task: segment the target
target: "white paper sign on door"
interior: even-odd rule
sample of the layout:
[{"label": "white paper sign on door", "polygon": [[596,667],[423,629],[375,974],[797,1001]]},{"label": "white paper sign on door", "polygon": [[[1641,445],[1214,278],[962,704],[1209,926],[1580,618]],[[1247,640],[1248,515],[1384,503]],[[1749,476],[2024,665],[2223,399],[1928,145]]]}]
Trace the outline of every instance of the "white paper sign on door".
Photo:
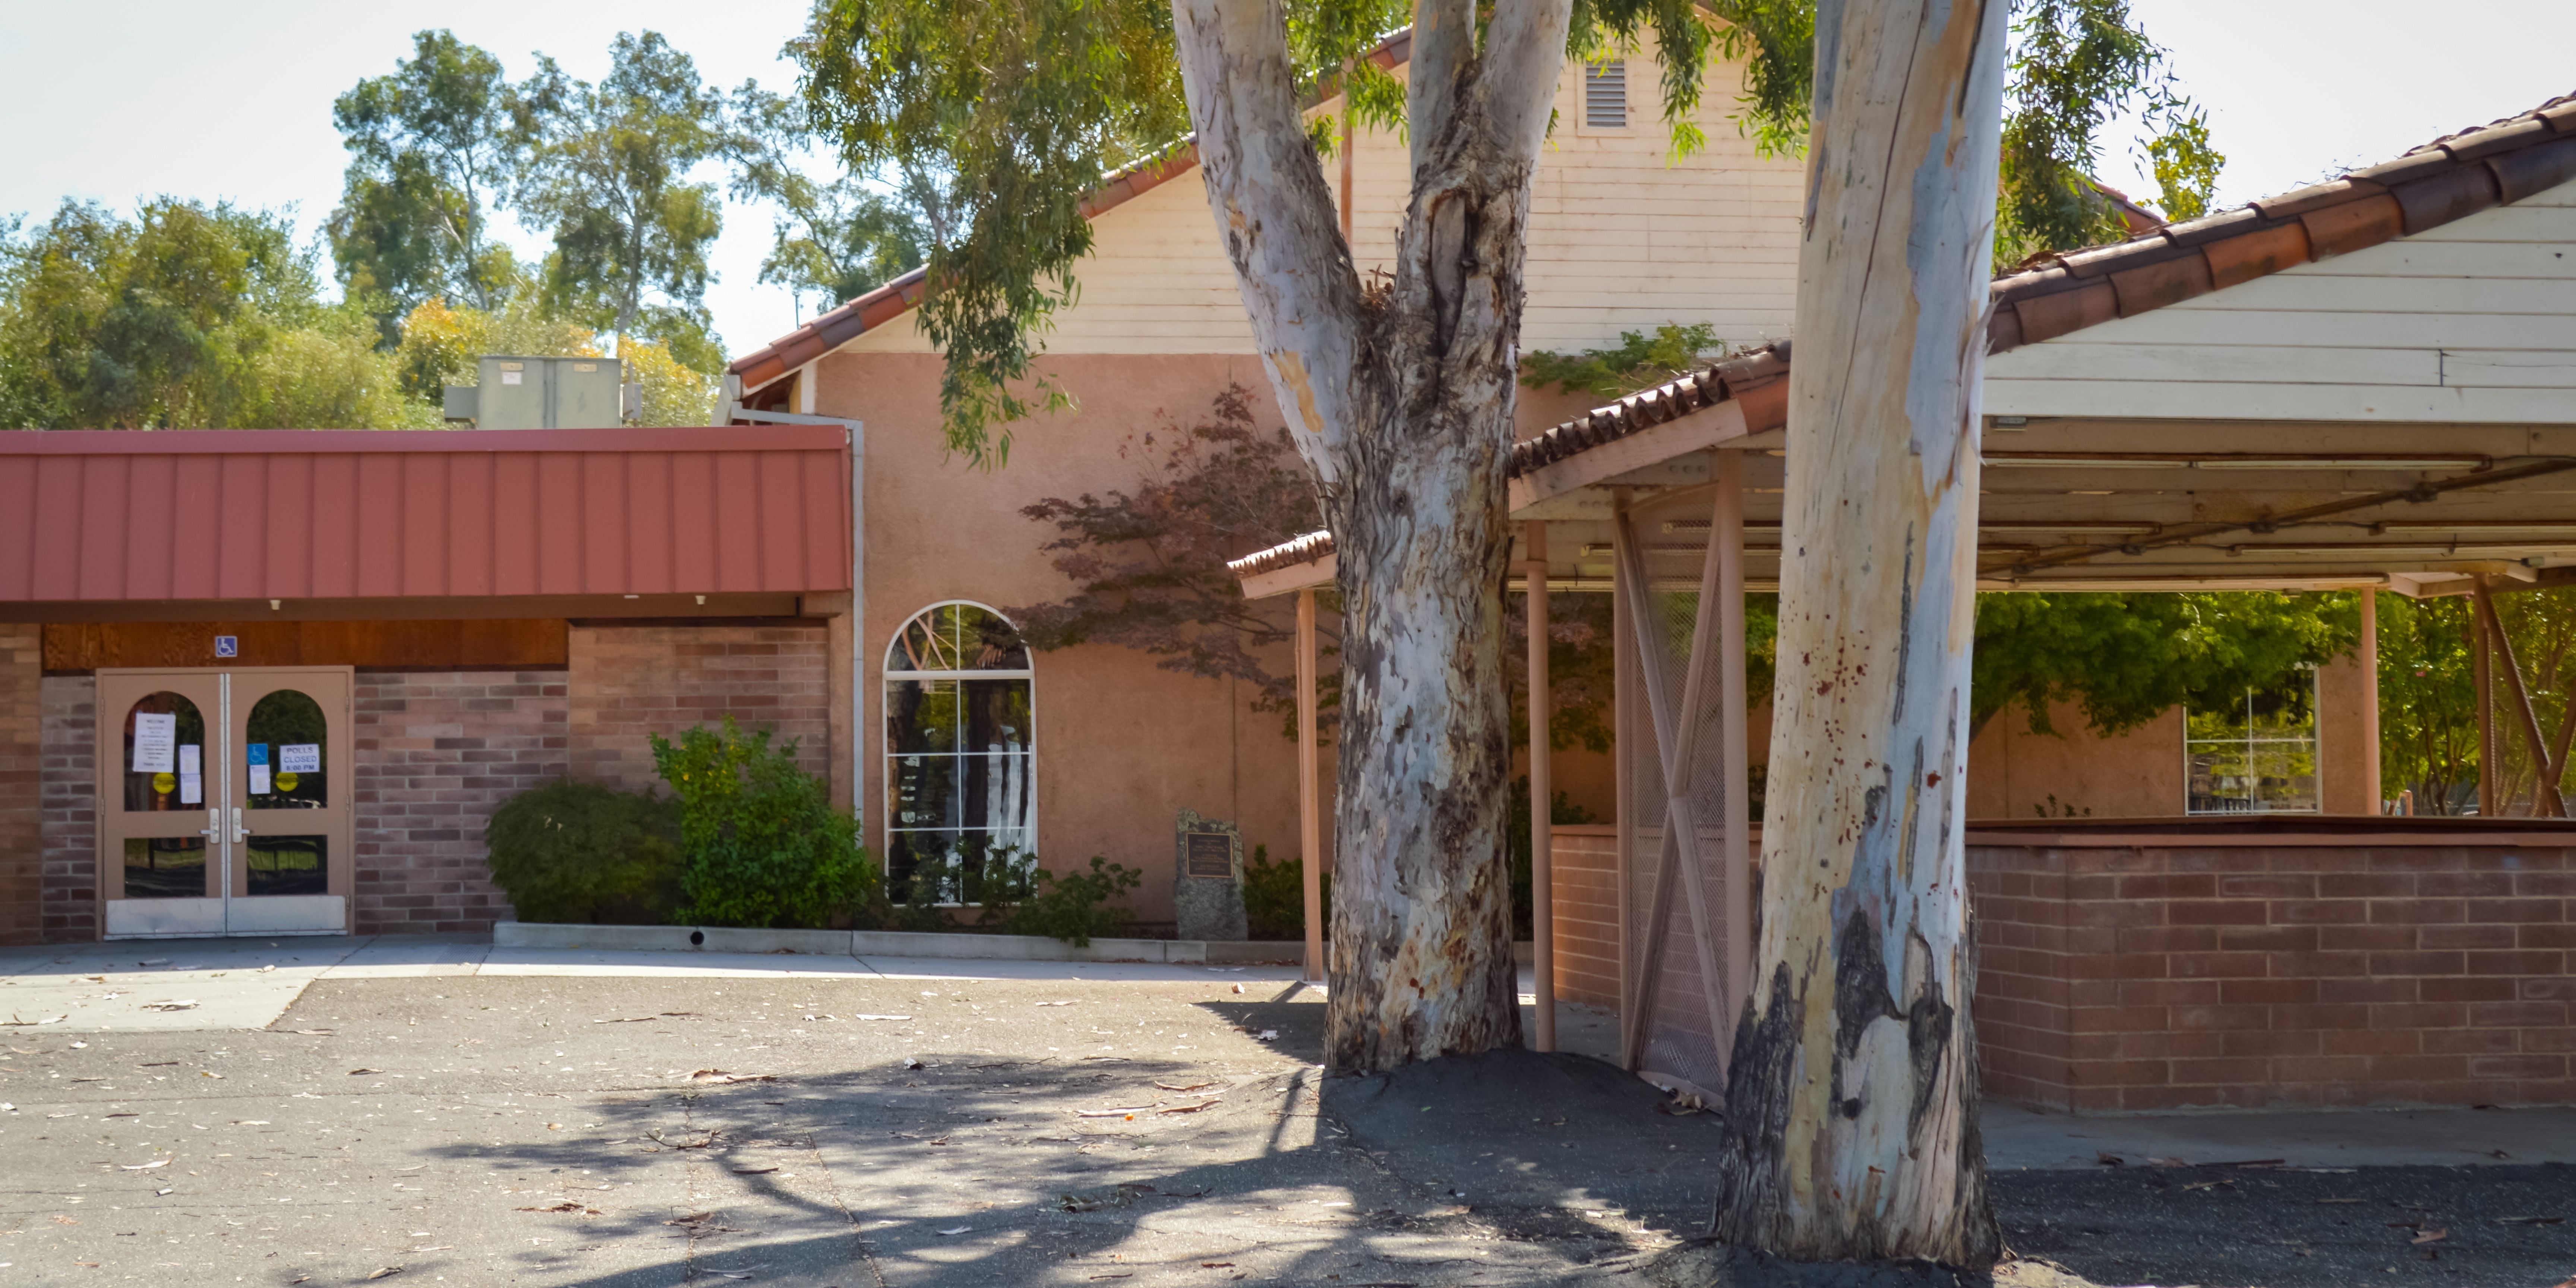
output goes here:
[{"label": "white paper sign on door", "polygon": [[135,721],[132,771],[142,773],[164,773],[175,772],[176,715],[169,713],[136,713]]},{"label": "white paper sign on door", "polygon": [[202,804],[202,774],[201,746],[197,744],[184,744],[177,747],[177,757],[180,803],[184,805]]},{"label": "white paper sign on door", "polygon": [[270,794],[270,781],[269,744],[253,743],[246,746],[246,755],[249,781],[248,794],[255,796]]},{"label": "white paper sign on door", "polygon": [[279,763],[278,768],[281,772],[302,774],[321,772],[321,750],[319,744],[284,744],[279,747]]}]

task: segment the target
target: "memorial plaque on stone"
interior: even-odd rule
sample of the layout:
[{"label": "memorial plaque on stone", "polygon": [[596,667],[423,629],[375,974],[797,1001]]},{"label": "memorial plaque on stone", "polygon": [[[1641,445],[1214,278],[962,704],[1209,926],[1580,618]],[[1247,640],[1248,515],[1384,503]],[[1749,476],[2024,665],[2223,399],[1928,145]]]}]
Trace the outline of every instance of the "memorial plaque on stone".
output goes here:
[{"label": "memorial plaque on stone", "polygon": [[1228,821],[1207,819],[1190,810],[1182,810],[1176,821],[1175,875],[1174,896],[1178,937],[1185,940],[1241,941],[1249,936],[1241,888],[1242,848],[1238,826]]}]

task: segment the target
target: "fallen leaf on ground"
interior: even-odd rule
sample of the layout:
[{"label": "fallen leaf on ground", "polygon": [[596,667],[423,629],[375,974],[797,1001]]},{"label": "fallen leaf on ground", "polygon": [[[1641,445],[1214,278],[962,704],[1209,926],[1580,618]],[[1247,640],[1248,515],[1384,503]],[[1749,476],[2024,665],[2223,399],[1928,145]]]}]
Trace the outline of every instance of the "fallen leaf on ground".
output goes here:
[{"label": "fallen leaf on ground", "polygon": [[938,1230],[936,1233],[942,1236],[952,1236],[969,1232],[973,1228],[964,1226],[953,1227],[953,1228]]},{"label": "fallen leaf on ground", "polygon": [[318,1029],[308,1028],[293,1030],[293,1032],[300,1035],[317,1036],[327,1036],[336,1034],[334,1029]]},{"label": "fallen leaf on ground", "polygon": [[746,1280],[752,1277],[749,1272],[767,1267],[767,1263],[759,1263],[752,1266],[740,1268],[736,1270],[725,1270],[710,1268],[710,1272],[724,1278],[738,1280]]},{"label": "fallen leaf on ground", "polygon": [[1076,1116],[1083,1118],[1100,1118],[1119,1117],[1132,1118],[1136,1113],[1150,1112],[1155,1106],[1147,1106],[1116,1108],[1096,1110],[1076,1110]]},{"label": "fallen leaf on ground", "polygon": [[80,1224],[80,1222],[76,1219],[57,1214],[49,1218],[56,1223],[68,1226]]},{"label": "fallen leaf on ground", "polygon": [[2446,1228],[2436,1227],[2421,1231],[2410,1240],[2411,1245],[2423,1245],[2446,1240],[2449,1236]]},{"label": "fallen leaf on ground", "polygon": [[1176,1114],[1197,1112],[1220,1102],[1220,1098],[1211,1098],[1200,1103],[1162,1108],[1158,1112],[1162,1114]]},{"label": "fallen leaf on ground", "polygon": [[2117,1167],[2125,1165],[2125,1160],[2120,1156],[2107,1152],[2097,1152],[2097,1162],[2106,1166]]},{"label": "fallen leaf on ground", "polygon": [[663,1224],[674,1226],[687,1226],[703,1222],[713,1218],[714,1212],[699,1212],[668,1220]]},{"label": "fallen leaf on ground", "polygon": [[775,1082],[777,1076],[765,1074],[738,1074],[716,1069],[703,1069],[692,1072],[688,1077],[693,1081],[721,1085]]},{"label": "fallen leaf on ground", "polygon": [[2193,1166],[2185,1160],[2178,1158],[2150,1156],[2147,1160],[2147,1165],[2156,1167],[2176,1168]]},{"label": "fallen leaf on ground", "polygon": [[1074,1005],[1074,1001],[1046,1001],[1033,1004],[1039,1007],[1062,1007]]},{"label": "fallen leaf on ground", "polygon": [[1218,1085],[1216,1081],[1204,1081],[1199,1083],[1187,1085],[1176,1085],[1157,1081],[1154,1085],[1158,1088],[1169,1091],[1184,1093],[1194,1092]]},{"label": "fallen leaf on ground", "polygon": [[547,1206],[518,1207],[516,1211],[547,1213],[577,1213],[585,1215],[601,1215],[600,1211],[573,1200],[566,1200]]},{"label": "fallen leaf on ground", "polygon": [[733,1174],[744,1175],[753,1175],[773,1173],[781,1170],[775,1166],[767,1167],[743,1168],[732,1168]]},{"label": "fallen leaf on ground", "polygon": [[1202,1268],[1233,1268],[1235,1263],[1225,1262],[1204,1262],[1200,1264]]},{"label": "fallen leaf on ground", "polygon": [[863,1021],[893,1021],[898,1022],[909,1021],[915,1017],[908,1015],[884,1014],[859,1014],[850,1017],[854,1020]]},{"label": "fallen leaf on ground", "polygon": [[405,1268],[400,1265],[390,1265],[379,1268],[365,1277],[368,1281],[386,1278],[403,1273]]},{"label": "fallen leaf on ground", "polygon": [[167,1159],[162,1159],[140,1165],[123,1165],[120,1170],[128,1170],[133,1171],[148,1170],[168,1166],[171,1160]]},{"label": "fallen leaf on ground", "polygon": [[156,1011],[174,1012],[197,1008],[200,1004],[194,1000],[178,1000],[176,1001],[149,1003],[143,1005],[141,1009]]},{"label": "fallen leaf on ground", "polygon": [[376,1074],[381,1074],[383,1070],[370,1067],[361,1067],[349,1071],[349,1076],[358,1076]]}]

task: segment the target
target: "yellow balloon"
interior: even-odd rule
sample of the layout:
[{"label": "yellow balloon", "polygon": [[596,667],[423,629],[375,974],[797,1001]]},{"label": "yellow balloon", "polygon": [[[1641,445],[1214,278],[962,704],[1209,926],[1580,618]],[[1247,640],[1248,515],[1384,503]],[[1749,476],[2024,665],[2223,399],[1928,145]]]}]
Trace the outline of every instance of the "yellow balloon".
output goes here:
[{"label": "yellow balloon", "polygon": [[165,795],[175,791],[177,784],[177,780],[174,774],[166,772],[160,772],[153,776],[152,785],[156,793]]},{"label": "yellow balloon", "polygon": [[274,785],[279,792],[290,792],[296,789],[300,780],[298,774],[293,772],[281,772],[275,776]]}]

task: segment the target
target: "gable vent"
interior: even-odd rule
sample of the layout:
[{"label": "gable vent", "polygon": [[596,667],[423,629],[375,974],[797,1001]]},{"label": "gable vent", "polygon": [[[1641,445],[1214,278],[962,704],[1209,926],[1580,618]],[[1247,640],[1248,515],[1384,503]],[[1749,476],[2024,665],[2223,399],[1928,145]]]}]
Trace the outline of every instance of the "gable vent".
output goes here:
[{"label": "gable vent", "polygon": [[1584,81],[1585,125],[1590,128],[1623,128],[1628,124],[1627,77],[1624,60],[1614,60],[1604,63],[1586,65]]}]

